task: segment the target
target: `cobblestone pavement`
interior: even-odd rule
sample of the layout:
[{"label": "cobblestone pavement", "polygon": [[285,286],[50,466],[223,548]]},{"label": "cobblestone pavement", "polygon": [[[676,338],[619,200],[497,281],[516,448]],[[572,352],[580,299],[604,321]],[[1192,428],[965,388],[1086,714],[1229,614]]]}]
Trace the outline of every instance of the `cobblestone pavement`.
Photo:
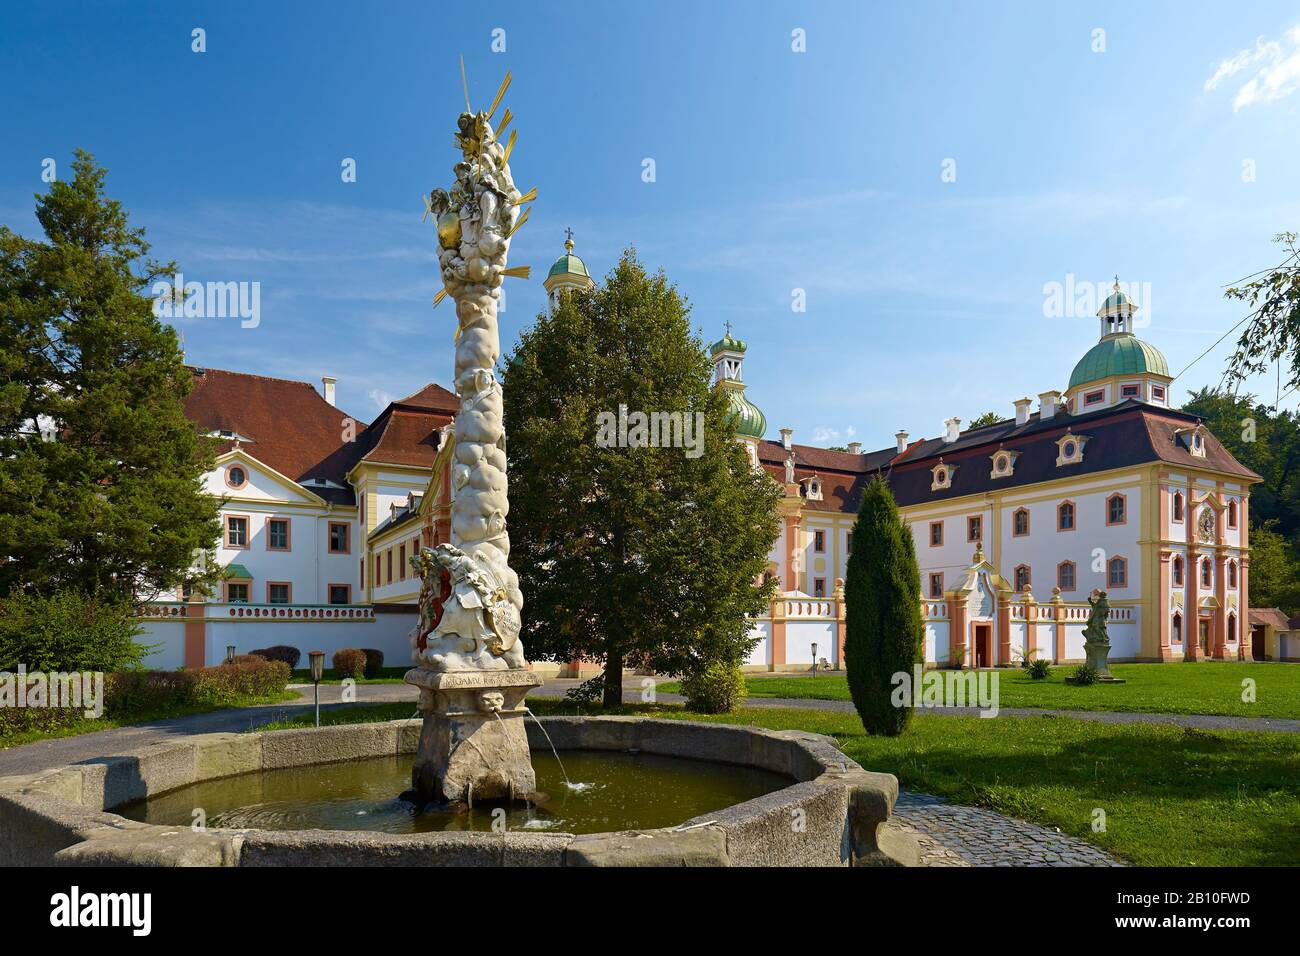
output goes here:
[{"label": "cobblestone pavement", "polygon": [[938,797],[903,790],[895,807],[895,817],[903,827],[915,833],[922,850],[921,863],[926,866],[1120,866],[1126,865],[1096,847],[1047,827],[1002,815],[990,810],[950,803]]}]

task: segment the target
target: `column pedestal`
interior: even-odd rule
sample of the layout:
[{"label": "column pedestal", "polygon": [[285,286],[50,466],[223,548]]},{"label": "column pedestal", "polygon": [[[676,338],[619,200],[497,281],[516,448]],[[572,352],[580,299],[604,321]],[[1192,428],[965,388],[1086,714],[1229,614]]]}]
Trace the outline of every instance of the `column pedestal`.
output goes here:
[{"label": "column pedestal", "polygon": [[524,723],[526,715],[524,699],[529,690],[544,683],[541,677],[526,670],[437,672],[416,667],[405,674],[405,681],[420,688],[419,709],[424,718],[412,776],[412,798],[417,802],[438,804],[526,798],[537,789]]}]

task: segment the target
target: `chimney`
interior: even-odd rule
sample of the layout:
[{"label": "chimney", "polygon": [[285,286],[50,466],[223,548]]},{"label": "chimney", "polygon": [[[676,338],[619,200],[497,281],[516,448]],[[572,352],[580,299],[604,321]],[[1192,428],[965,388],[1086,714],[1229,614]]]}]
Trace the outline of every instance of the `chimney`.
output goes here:
[{"label": "chimney", "polygon": [[901,431],[896,433],[896,443],[897,453],[902,454],[907,448],[909,435],[907,431]]},{"label": "chimney", "polygon": [[847,444],[848,454],[857,455],[861,454],[862,442],[854,441]]},{"label": "chimney", "polygon": [[337,378],[329,376],[325,376],[321,379],[323,387],[323,396],[325,401],[332,406],[336,406],[335,389]]},{"label": "chimney", "polygon": [[946,431],[944,438],[944,443],[953,443],[959,439],[961,419],[956,417],[945,420]]},{"label": "chimney", "polygon": [[1062,396],[1060,392],[1053,390],[1039,394],[1040,404],[1040,420],[1048,419],[1053,417],[1057,414]]},{"label": "chimney", "polygon": [[1024,425],[1029,421],[1032,401],[1029,397],[1025,397],[1014,402],[1015,412],[1015,420],[1018,427]]},{"label": "chimney", "polygon": [[780,428],[781,442],[783,448],[789,450],[792,444],[791,439],[793,428]]}]

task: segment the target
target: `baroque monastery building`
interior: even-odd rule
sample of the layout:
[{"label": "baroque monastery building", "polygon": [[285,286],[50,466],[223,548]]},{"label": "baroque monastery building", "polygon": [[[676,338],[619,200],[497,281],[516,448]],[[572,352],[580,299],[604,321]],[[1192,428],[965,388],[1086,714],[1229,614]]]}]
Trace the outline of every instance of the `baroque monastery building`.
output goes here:
[{"label": "baroque monastery building", "polygon": [[803,670],[817,661],[839,667],[844,637],[843,579],[862,487],[877,475],[887,481],[913,534],[920,569],[927,665],[1006,666],[1031,656],[1058,662],[1082,661],[1088,596],[1095,587],[1108,592],[1113,661],[1250,660],[1247,523],[1249,488],[1261,479],[1234,458],[1196,417],[1169,407],[1170,374],[1162,353],[1132,332],[1137,307],[1117,284],[1099,312],[1101,339],[1077,363],[1067,389],[1015,400],[1012,418],[962,432],[959,418],[948,419],[942,436],[926,439],[898,431],[894,447],[864,453],[857,442],[843,452],[793,444],[790,429],[781,429],[779,442],[765,439],[765,416],[747,399],[741,371],[746,345],[728,335],[712,347],[717,385],[731,392],[738,438],[749,445],[752,459],[784,486],[782,531],[771,553],[769,570],[782,590],[756,628],[762,639],[747,662],[751,670]]},{"label": "baroque monastery building", "polygon": [[[1100,339],[1075,366],[1067,389],[1015,400],[1012,418],[965,432],[953,417],[938,438],[915,438],[901,430],[890,448],[864,452],[858,442],[841,452],[792,443],[790,428],[768,441],[766,416],[748,399],[742,374],[746,345],[728,334],[712,346],[716,386],[729,392],[737,438],[784,489],[781,529],[768,564],[781,589],[753,629],[760,638],[746,665],[753,670],[803,670],[815,664],[841,667],[845,620],[842,583],[861,491],[877,475],[888,482],[914,537],[920,567],[927,664],[1005,667],[1028,655],[1058,662],[1082,660],[1088,595],[1096,587],[1109,593],[1112,660],[1250,659],[1247,520],[1250,485],[1262,479],[1236,461],[1196,417],[1170,407],[1170,374],[1162,353],[1132,332],[1137,307],[1117,285],[1100,310]],[[194,387],[185,408],[200,430],[222,441],[206,490],[222,499],[222,536],[215,553],[224,573],[220,594],[181,594],[151,606],[144,623],[153,667],[199,666],[276,643],[331,652],[343,647],[378,648],[392,665],[406,664],[419,586],[408,561],[420,549],[448,540],[456,396],[435,383],[390,404],[368,425],[336,408],[332,377],[321,385],[193,367]],[[552,308],[562,293],[595,285],[570,238],[543,282]],[[596,665],[574,663],[558,670],[568,675]]]}]

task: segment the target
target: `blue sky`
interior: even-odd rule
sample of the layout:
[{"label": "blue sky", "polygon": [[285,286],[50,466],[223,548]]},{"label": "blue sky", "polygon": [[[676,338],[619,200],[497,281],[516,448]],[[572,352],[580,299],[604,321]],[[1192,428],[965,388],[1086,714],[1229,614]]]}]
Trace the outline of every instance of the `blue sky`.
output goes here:
[{"label": "blue sky", "polygon": [[[1135,283],[1151,324],[1140,330],[1180,372],[1245,314],[1222,287],[1281,258],[1270,237],[1300,226],[1300,35],[1295,4],[696,3],[491,3],[473,16],[448,3],[9,4],[0,15],[0,79],[6,92],[0,149],[0,222],[33,234],[32,200],[46,156],[64,170],[79,145],[109,168],[109,189],[148,230],[156,256],[178,260],[187,280],[261,282],[261,325],[211,318],[182,324],[192,363],[313,381],[337,375],[340,405],[362,419],[429,380],[450,384],[452,309],[430,307],[438,282],[432,228],[420,221],[422,193],[451,182],[453,121],[463,105],[457,56],[464,54],[474,106],[487,104],[507,68],[515,77],[507,98],[521,139],[511,161],[516,183],[541,195],[511,250],[511,264],[532,264],[534,279],[510,282],[501,335],[507,350],[545,302],[540,280],[572,226],[580,256],[601,276],[628,243],[680,286],[707,341],[720,337],[725,320],[750,344],[745,378],[770,427],[793,426],[796,442],[889,445],[896,429],[933,437],[947,417],[1011,411],[1013,398],[1065,386],[1074,363],[1097,338],[1095,318],[1044,314],[1048,283]],[[1175,395],[1219,380],[1234,335],[1175,381]],[[357,160],[357,182],[341,181],[343,158]],[[206,30],[207,52],[191,52],[193,28]],[[505,53],[492,52],[493,30],[505,30]],[[805,30],[806,52],[792,51],[793,30]],[[655,160],[655,182],[642,181],[644,159]],[[805,290],[806,312],[793,311],[794,289]],[[1273,397],[1273,378],[1254,388]]]}]

